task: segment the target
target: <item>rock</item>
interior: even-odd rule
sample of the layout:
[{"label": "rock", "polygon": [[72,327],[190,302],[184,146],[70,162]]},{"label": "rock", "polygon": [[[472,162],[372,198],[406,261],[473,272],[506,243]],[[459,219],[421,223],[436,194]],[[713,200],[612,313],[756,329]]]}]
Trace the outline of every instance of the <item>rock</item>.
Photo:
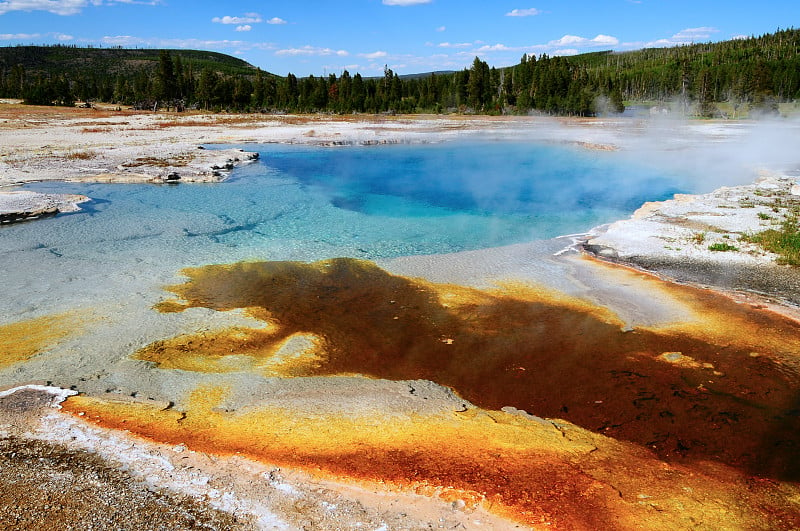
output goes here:
[{"label": "rock", "polygon": [[583,245],[584,250],[597,256],[602,258],[615,259],[619,257],[618,253],[615,249],[605,246],[588,243]]},{"label": "rock", "polygon": [[81,195],[63,194],[45,194],[27,191],[12,191],[8,192],[0,192],[0,223],[6,224],[37,219],[54,216],[60,212],[71,212],[80,210],[79,204],[90,200],[90,198]]},{"label": "rock", "polygon": [[48,208],[37,210],[19,212],[5,213],[0,214],[0,224],[7,224],[24,221],[33,220],[41,218],[54,216],[59,212],[58,209],[53,207],[54,208]]}]

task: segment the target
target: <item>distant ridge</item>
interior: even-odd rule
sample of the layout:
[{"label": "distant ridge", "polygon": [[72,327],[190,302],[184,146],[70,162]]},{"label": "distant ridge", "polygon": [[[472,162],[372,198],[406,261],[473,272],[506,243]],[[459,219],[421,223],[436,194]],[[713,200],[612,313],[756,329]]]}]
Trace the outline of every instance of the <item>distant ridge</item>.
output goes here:
[{"label": "distant ridge", "polygon": [[422,73],[407,74],[403,75],[399,75],[400,79],[406,80],[411,79],[423,79],[429,77],[433,75],[440,76],[445,76],[454,74],[457,71],[451,70],[443,70],[441,71],[437,71]]},{"label": "distant ridge", "polygon": [[[14,46],[0,47],[0,71],[9,69],[17,65],[22,65],[27,74],[55,75],[100,72],[115,75],[130,75],[140,70],[150,70],[158,68],[161,49],[153,49],[101,48],[55,45],[51,46]],[[194,71],[198,72],[207,67],[220,74],[233,75],[255,75],[257,68],[241,59],[217,52],[195,50],[169,49],[168,51],[173,58],[180,57],[186,67],[191,66]]]}]

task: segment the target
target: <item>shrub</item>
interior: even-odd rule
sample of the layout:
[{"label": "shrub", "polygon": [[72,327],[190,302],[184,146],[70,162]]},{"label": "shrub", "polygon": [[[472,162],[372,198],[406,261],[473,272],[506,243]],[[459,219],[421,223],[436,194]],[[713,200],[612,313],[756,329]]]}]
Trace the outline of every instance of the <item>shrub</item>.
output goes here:
[{"label": "shrub", "polygon": [[709,245],[708,249],[712,251],[738,251],[738,248],[725,242],[723,243],[716,243]]},{"label": "shrub", "polygon": [[800,265],[800,228],[798,225],[798,218],[794,217],[789,217],[783,223],[780,229],[770,229],[748,237],[747,240],[758,244],[765,249],[779,255],[777,262],[781,264],[786,264],[795,266]]}]

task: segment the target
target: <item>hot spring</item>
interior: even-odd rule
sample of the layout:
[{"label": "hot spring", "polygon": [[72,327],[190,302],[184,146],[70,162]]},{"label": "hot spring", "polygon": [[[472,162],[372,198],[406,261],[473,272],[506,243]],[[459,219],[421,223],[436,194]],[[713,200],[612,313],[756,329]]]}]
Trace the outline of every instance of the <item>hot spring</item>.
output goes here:
[{"label": "hot spring", "polygon": [[130,290],[156,292],[184,267],[249,260],[288,260],[311,261],[336,257],[378,259],[412,255],[450,253],[553,238],[565,234],[584,232],[595,226],[628,216],[645,201],[663,200],[678,192],[698,192],[698,181],[685,172],[672,172],[629,160],[623,153],[590,150],[563,144],[477,139],[438,143],[337,148],[272,144],[241,146],[261,153],[260,161],[237,169],[228,181],[216,184],[182,184],[175,186],[36,182],[25,187],[34,191],[84,194],[94,199],[81,212],[0,229],[0,266],[7,273],[1,311],[10,319],[128,297]]}]

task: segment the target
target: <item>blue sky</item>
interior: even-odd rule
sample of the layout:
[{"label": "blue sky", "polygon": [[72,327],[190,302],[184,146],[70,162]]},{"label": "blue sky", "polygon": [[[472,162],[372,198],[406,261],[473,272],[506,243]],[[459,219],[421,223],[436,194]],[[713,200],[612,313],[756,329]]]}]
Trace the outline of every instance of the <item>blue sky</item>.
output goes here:
[{"label": "blue sky", "polygon": [[291,72],[299,76],[341,73],[343,69],[368,75],[381,74],[385,64],[400,74],[465,68],[478,56],[495,67],[516,64],[523,53],[565,55],[607,49],[624,50],[722,40],[760,34],[800,25],[800,0],[763,0],[759,3],[709,0],[297,0],[208,2],[197,0],[0,0],[0,45],[64,43],[78,45],[207,49],[238,56],[260,68],[281,75]]}]

